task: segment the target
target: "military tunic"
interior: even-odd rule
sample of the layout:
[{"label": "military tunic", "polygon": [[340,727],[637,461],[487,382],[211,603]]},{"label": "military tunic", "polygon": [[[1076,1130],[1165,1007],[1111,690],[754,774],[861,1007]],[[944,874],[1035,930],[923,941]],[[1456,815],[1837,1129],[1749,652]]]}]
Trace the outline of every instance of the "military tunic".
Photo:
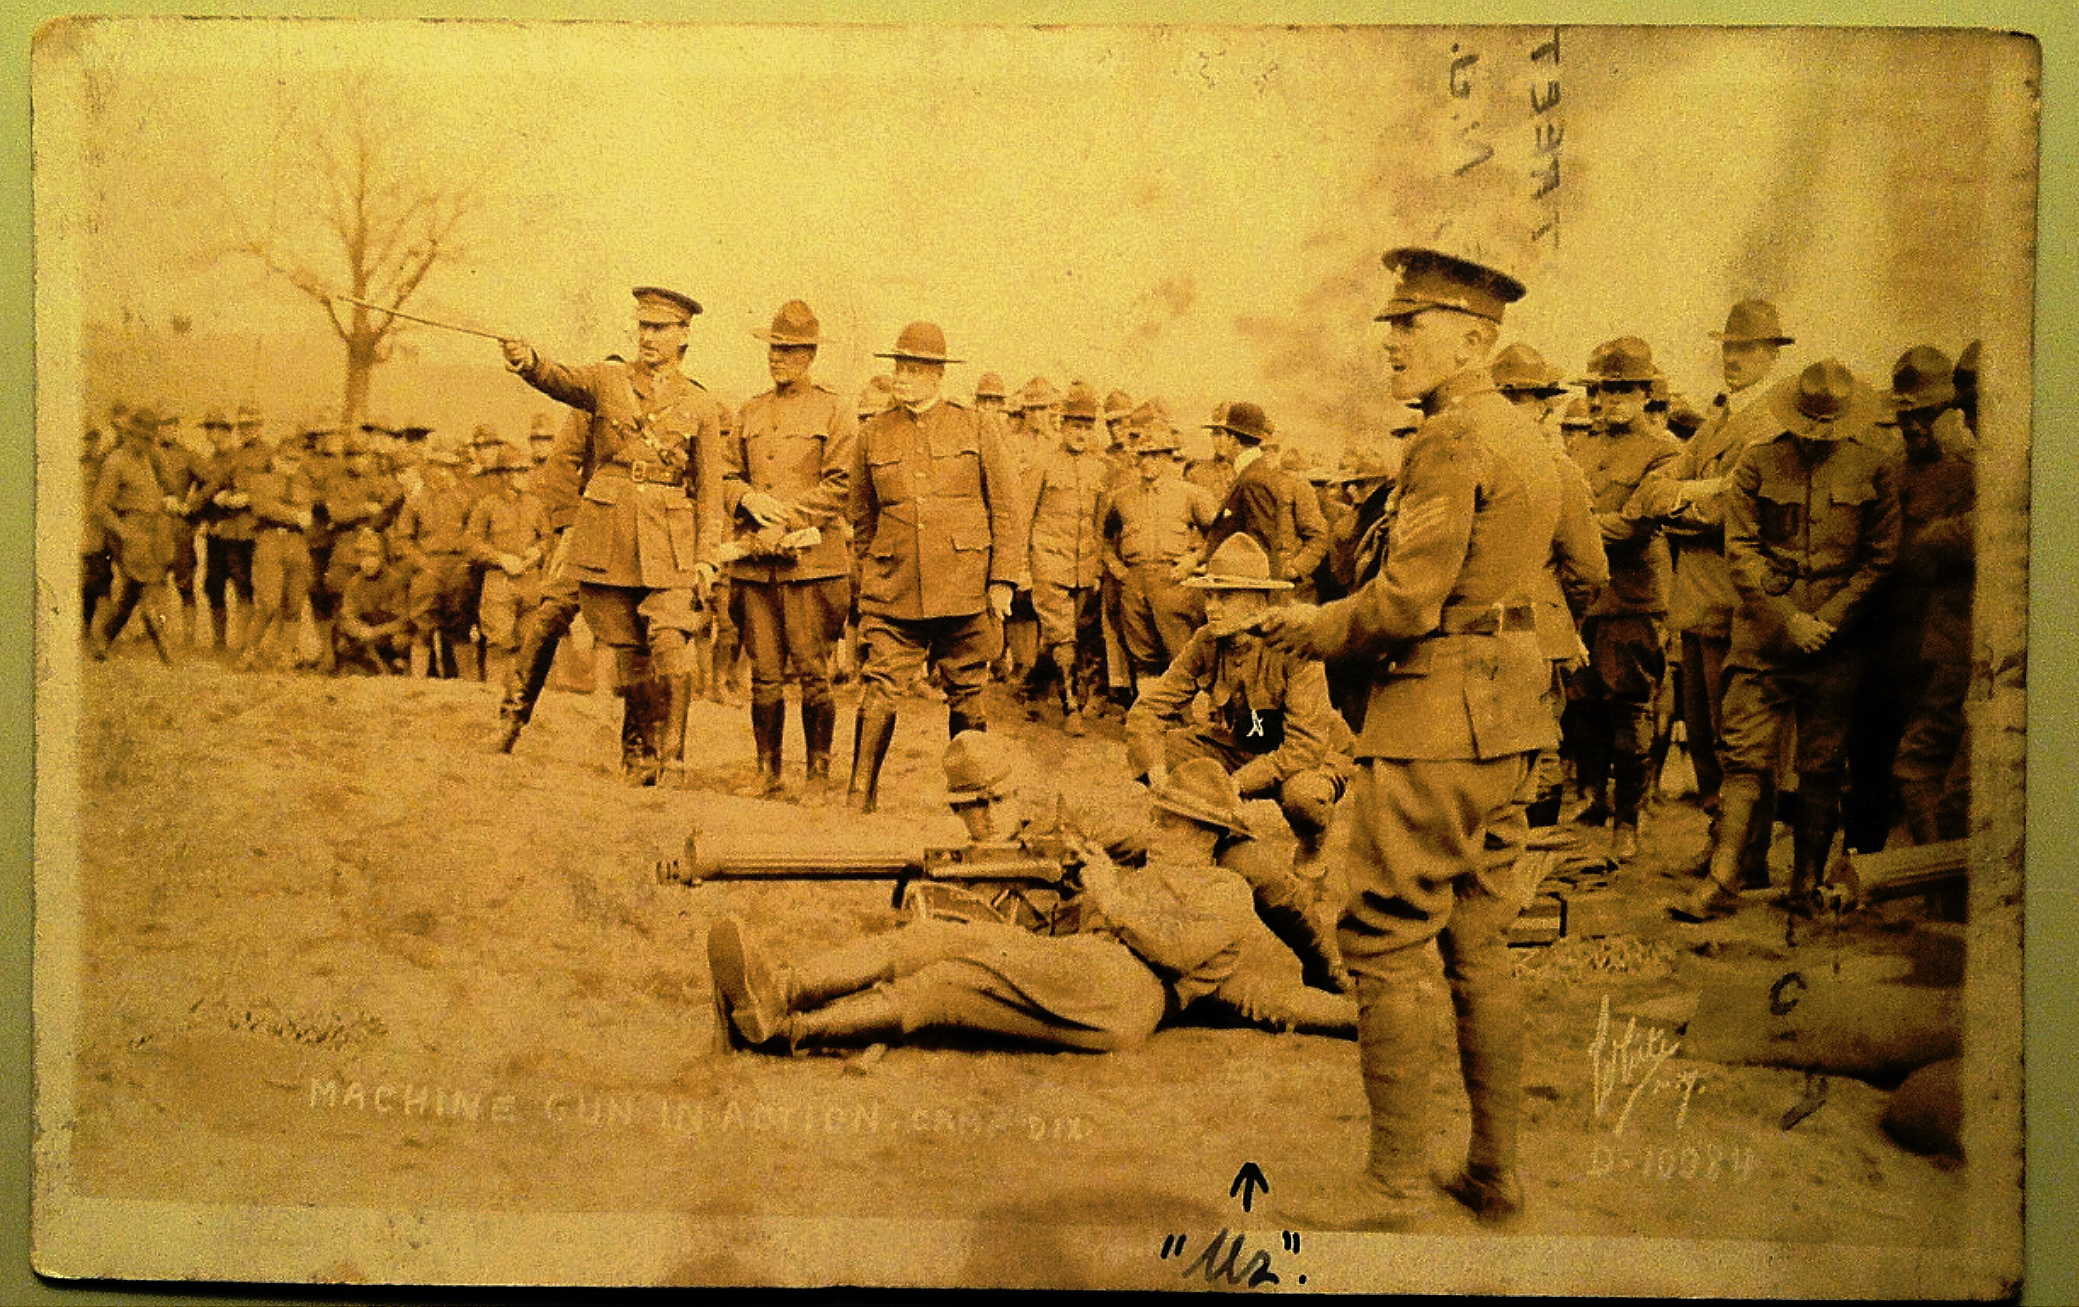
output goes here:
[{"label": "military tunic", "polygon": [[255,606],[260,616],[297,620],[311,589],[311,562],[306,533],[315,515],[317,488],[301,469],[293,473],[269,470],[243,478],[239,487],[249,495],[256,524],[254,563]]},{"label": "military tunic", "polygon": [[691,603],[701,563],[713,565],[721,534],[720,446],[732,425],[727,411],[697,383],[672,368],[657,373],[614,360],[573,368],[535,354],[517,373],[543,394],[591,415],[591,422],[566,425],[542,466],[541,493],[554,528],[569,527],[560,560],[565,573],[578,582],[588,623],[601,642],[621,648],[650,645],[650,629],[688,633],[696,627]]},{"label": "military tunic", "polygon": [[[484,571],[477,609],[478,625],[487,646],[510,650],[518,647],[520,624],[530,616],[541,597],[543,563],[552,542],[545,510],[539,499],[526,490],[509,496],[495,489],[478,497],[470,510],[465,529],[469,559]],[[505,570],[501,561],[506,555],[520,559],[523,565],[517,577]]]},{"label": "military tunic", "polygon": [[858,604],[867,696],[886,705],[933,661],[945,673],[949,708],[966,712],[978,698],[998,639],[985,613],[990,583],[1015,584],[1021,570],[1018,484],[1002,441],[1000,420],[941,398],[919,414],[900,404],[867,420],[860,429],[851,489],[854,548],[860,562]]},{"label": "military tunic", "polygon": [[126,441],[107,455],[94,482],[87,516],[102,527],[113,548],[115,565],[122,575],[141,587],[154,586],[165,578],[173,558],[172,524],[165,510],[166,494],[151,456],[141,447]]},{"label": "military tunic", "polygon": [[1173,576],[1179,560],[1205,554],[1205,533],[1218,515],[1218,503],[1208,491],[1175,475],[1165,474],[1151,484],[1137,480],[1119,489],[1099,510],[1101,532],[1105,540],[1106,566],[1120,578],[1123,634],[1134,675],[1141,678],[1160,674],[1183,649],[1204,619],[1203,591],[1181,585]]},{"label": "military tunic", "polygon": [[[744,404],[732,437],[721,443],[723,509],[747,555],[726,566],[740,610],[744,643],[751,656],[753,702],[759,704],[779,702],[790,662],[802,682],[804,703],[828,699],[831,650],[842,632],[851,603],[851,554],[846,537],[858,425],[853,406],[830,390],[804,381],[782,393],[770,389]],[[775,527],[761,528],[738,508],[743,495],[752,489],[772,496],[786,506],[785,518]],[[816,545],[782,555],[772,553],[771,537],[812,527],[820,534]]]},{"label": "military tunic", "polygon": [[1093,450],[1077,454],[1061,448],[1038,462],[1025,483],[1028,566],[1043,647],[1090,642],[1097,635],[1096,589],[1101,572],[1102,542],[1095,514],[1113,472],[1107,457]]},{"label": "military tunic", "polygon": [[[1795,439],[1786,432],[1751,445],[1739,458],[1726,482],[1725,529],[1729,572],[1742,600],[1734,618],[1728,664],[1733,668],[1723,711],[1728,771],[1767,775],[1774,767],[1780,734],[1795,720],[1799,782],[1837,787],[1845,762],[1846,738],[1854,697],[1868,653],[1859,626],[1872,591],[1894,566],[1900,535],[1897,456],[1892,444],[1870,428],[1856,427],[1826,447],[1818,461],[1807,463]],[[1800,653],[1788,638],[1789,620],[1802,612],[1834,626],[1835,635],[1815,654]]]},{"label": "military tunic", "polygon": [[1215,550],[1227,537],[1241,531],[1255,537],[1269,557],[1273,577],[1293,581],[1310,577],[1328,548],[1327,527],[1311,489],[1280,469],[1271,459],[1260,454],[1236,475],[1206,536],[1207,551]]}]

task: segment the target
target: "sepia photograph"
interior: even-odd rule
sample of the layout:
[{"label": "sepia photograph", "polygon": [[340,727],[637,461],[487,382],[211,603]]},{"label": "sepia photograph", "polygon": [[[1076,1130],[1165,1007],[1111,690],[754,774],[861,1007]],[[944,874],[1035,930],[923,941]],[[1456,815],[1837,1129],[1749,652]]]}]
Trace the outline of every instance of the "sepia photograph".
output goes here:
[{"label": "sepia photograph", "polygon": [[39,29],[32,58],[35,279],[35,1271],[48,1278],[343,1285],[827,1286],[1996,1300],[2022,1283],[2023,863],[2041,48],[1993,30],[1569,26],[803,25],[71,17]]}]

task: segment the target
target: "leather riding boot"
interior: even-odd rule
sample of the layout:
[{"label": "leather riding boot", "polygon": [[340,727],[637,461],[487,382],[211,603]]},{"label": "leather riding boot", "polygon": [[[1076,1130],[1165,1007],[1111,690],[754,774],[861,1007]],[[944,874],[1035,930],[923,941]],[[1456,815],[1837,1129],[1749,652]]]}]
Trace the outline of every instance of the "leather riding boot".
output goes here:
[{"label": "leather riding boot", "polygon": [[[1756,837],[1756,819],[1762,787],[1762,777],[1750,772],[1730,772],[1725,775],[1720,792],[1720,813],[1707,876],[1684,905],[1674,910],[1676,916],[1692,921],[1704,921],[1730,911],[1737,906],[1742,867],[1748,845]],[[1765,833],[1760,842],[1766,846]]]},{"label": "leather riding boot", "polygon": [[650,678],[644,677],[623,685],[619,690],[622,703],[621,739],[623,777],[631,783],[646,786],[653,785],[657,777],[657,766],[654,742],[648,731],[656,715],[651,705],[654,684]]},{"label": "leather riding boot", "polygon": [[878,987],[844,997],[822,1008],[789,1016],[782,1026],[790,1048],[799,1050],[827,1047],[846,1047],[892,1039],[904,1033],[904,1024],[897,1004],[886,989]]},{"label": "leather riding boot", "polygon": [[1839,823],[1840,789],[1838,784],[1805,776],[1800,780],[1800,801],[1793,831],[1793,866],[1790,892],[1784,904],[1794,915],[1812,916],[1818,891],[1825,878],[1827,864]]},{"label": "leather riding boot", "polygon": [[523,727],[531,720],[531,714],[547,682],[560,641],[561,632],[547,633],[537,621],[530,620],[526,624],[517,656],[505,685],[505,694],[499,709],[503,729],[499,747],[501,752],[512,753]]},{"label": "leather riding boot", "polygon": [[1443,1187],[1488,1221],[1504,1220],[1521,1212],[1522,1194],[1515,1179],[1522,1108],[1523,1025],[1520,988],[1504,945],[1498,941],[1483,944],[1458,941],[1447,973],[1456,1021],[1461,1073],[1468,1097],[1470,1124],[1466,1169]]},{"label": "leather riding boot", "polygon": [[1088,732],[1082,716],[1076,665],[1076,650],[1073,644],[1055,645],[1051,652],[1051,658],[1059,672],[1065,734],[1080,737]]},{"label": "leather riding boot", "polygon": [[766,702],[752,702],[751,719],[757,762],[757,794],[768,796],[779,793],[782,787],[783,748],[786,708],[785,700],[781,698]]},{"label": "leather riding boot", "polygon": [[877,810],[877,794],[880,775],[896,724],[896,714],[892,708],[862,704],[855,719],[854,752],[847,804],[854,812],[871,813]]},{"label": "leather riding boot", "polygon": [[806,777],[810,790],[819,795],[828,787],[837,706],[829,697],[813,698],[804,697],[799,708],[805,745]]},{"label": "leather riding boot", "polygon": [[658,762],[660,769],[684,763],[688,710],[693,694],[690,674],[681,672],[655,678],[653,692],[657,695],[659,706]]}]

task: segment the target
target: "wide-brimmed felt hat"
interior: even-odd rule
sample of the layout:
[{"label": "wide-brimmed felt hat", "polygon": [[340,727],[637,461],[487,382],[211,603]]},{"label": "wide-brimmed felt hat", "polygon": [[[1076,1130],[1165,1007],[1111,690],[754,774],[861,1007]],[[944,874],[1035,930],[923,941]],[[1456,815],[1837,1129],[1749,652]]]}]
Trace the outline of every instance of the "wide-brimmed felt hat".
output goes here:
[{"label": "wide-brimmed felt hat", "polygon": [[894,350],[875,354],[878,358],[901,359],[942,364],[956,363],[964,360],[948,357],[946,336],[938,324],[918,320],[907,325],[899,332]]},{"label": "wide-brimmed felt hat", "polygon": [[771,345],[783,347],[813,347],[827,342],[827,338],[821,336],[819,319],[805,302],[797,299],[788,301],[777,310],[768,329],[752,331],[753,336]]},{"label": "wide-brimmed felt hat", "polygon": [[218,429],[229,430],[233,429],[233,425],[222,409],[212,408],[205,413],[199,425],[204,429]]},{"label": "wide-brimmed felt hat", "polygon": [[703,311],[701,305],[691,297],[680,292],[659,286],[636,286],[630,291],[637,303],[637,321],[669,324],[686,322]]},{"label": "wide-brimmed felt hat", "polygon": [[976,399],[990,398],[1005,399],[1008,393],[1005,382],[999,373],[990,372],[983,374],[976,384],[974,395]]},{"label": "wide-brimmed felt hat", "polygon": [[1408,246],[1390,250],[1382,257],[1386,267],[1397,274],[1398,280],[1389,303],[1375,316],[1377,321],[1388,321],[1435,308],[1451,309],[1501,323],[1506,306],[1519,300],[1527,293],[1524,284],[1506,272],[1475,259],[1432,248]]},{"label": "wide-brimmed felt hat", "polygon": [[1796,343],[1793,338],[1783,333],[1776,306],[1768,300],[1751,299],[1738,302],[1729,311],[1724,330],[1710,333],[1711,338],[1728,343],[1761,343],[1784,345]]},{"label": "wide-brimmed felt hat", "polygon": [[501,446],[505,443],[494,426],[490,424],[479,424],[473,428],[468,444],[474,447]]},{"label": "wide-brimmed felt hat", "polygon": [[1228,537],[1210,556],[1199,573],[1181,583],[1186,587],[1211,590],[1246,590],[1267,591],[1288,590],[1294,587],[1291,582],[1271,578],[1268,556],[1262,545],[1250,534],[1239,532]]},{"label": "wide-brimmed felt hat", "polygon": [[1079,381],[1072,383],[1063,400],[1062,405],[1064,418],[1087,419],[1094,422],[1099,415],[1099,404],[1095,394],[1088,385]]},{"label": "wide-brimmed felt hat", "polygon": [[235,416],[236,425],[240,427],[259,426],[265,421],[261,413],[256,407],[248,405],[241,405],[237,410]]},{"label": "wide-brimmed felt hat", "polygon": [[948,802],[955,804],[1007,797],[1013,790],[1019,760],[1014,747],[1002,736],[976,730],[966,730],[953,737],[941,757]]},{"label": "wide-brimmed felt hat", "polygon": [[1900,357],[1893,369],[1891,398],[1896,410],[1905,412],[1952,407],[1956,400],[1955,367],[1940,349],[1927,345],[1919,345],[1910,349]]},{"label": "wide-brimmed felt hat", "polygon": [[1538,351],[1526,344],[1519,342],[1509,346],[1498,354],[1490,368],[1490,374],[1497,388],[1505,394],[1527,394],[1542,398],[1548,398],[1565,393],[1568,388],[1559,378],[1558,370],[1550,366]]},{"label": "wide-brimmed felt hat", "polygon": [[1169,770],[1164,782],[1152,790],[1151,799],[1155,806],[1199,823],[1242,835],[1254,834],[1244,818],[1232,776],[1212,758],[1191,758]]},{"label": "wide-brimmed felt hat", "polygon": [[1650,384],[1662,375],[1654,364],[1650,344],[1634,335],[1603,342],[1591,352],[1586,377],[1578,384],[1597,385],[1616,383]]},{"label": "wide-brimmed felt hat", "polygon": [[1035,376],[1028,381],[1017,396],[1018,406],[1021,410],[1048,408],[1060,402],[1060,396],[1050,379],[1044,376]]},{"label": "wide-brimmed felt hat", "polygon": [[1570,429],[1577,430],[1592,428],[1593,420],[1586,398],[1577,398],[1567,408],[1562,416],[1561,425],[1563,430]]},{"label": "wide-brimmed felt hat", "polygon": [[1105,397],[1102,416],[1107,423],[1111,423],[1129,419],[1135,407],[1131,396],[1122,389],[1115,389]]},{"label": "wide-brimmed felt hat", "polygon": [[1829,359],[1811,365],[1802,372],[1794,385],[1779,389],[1773,396],[1774,411],[1788,433],[1807,439],[1840,440],[1848,434],[1847,425],[1839,420],[1845,416],[1854,397],[1855,383],[1852,373],[1837,360]]},{"label": "wide-brimmed felt hat", "polygon": [[1214,413],[1211,421],[1203,425],[1206,430],[1224,430],[1249,443],[1260,444],[1270,435],[1270,423],[1263,409],[1257,404],[1247,401],[1235,401],[1220,406]]}]

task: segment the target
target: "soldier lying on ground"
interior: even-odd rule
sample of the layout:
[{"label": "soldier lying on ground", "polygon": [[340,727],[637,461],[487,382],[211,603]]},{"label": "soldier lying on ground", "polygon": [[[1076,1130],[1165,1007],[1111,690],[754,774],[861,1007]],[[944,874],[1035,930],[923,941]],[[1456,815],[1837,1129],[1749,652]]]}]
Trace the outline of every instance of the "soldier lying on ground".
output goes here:
[{"label": "soldier lying on ground", "polygon": [[711,975],[738,1040],[759,1049],[854,1045],[936,1030],[975,1030],[1060,1049],[1108,1051],[1142,1043],[1166,1015],[1243,1021],[1274,1029],[1349,1036],[1357,1018],[1352,1000],[1304,986],[1298,961],[1257,918],[1247,883],[1212,864],[1213,846],[1222,835],[1245,831],[1232,785],[1216,763],[1202,759],[1182,764],[1154,794],[1146,866],[1118,868],[1095,850],[1086,856],[1072,935],[1039,936],[1006,924],[925,920],[842,946],[790,967],[776,968],[748,943],[741,922],[726,917],[709,931]]}]

